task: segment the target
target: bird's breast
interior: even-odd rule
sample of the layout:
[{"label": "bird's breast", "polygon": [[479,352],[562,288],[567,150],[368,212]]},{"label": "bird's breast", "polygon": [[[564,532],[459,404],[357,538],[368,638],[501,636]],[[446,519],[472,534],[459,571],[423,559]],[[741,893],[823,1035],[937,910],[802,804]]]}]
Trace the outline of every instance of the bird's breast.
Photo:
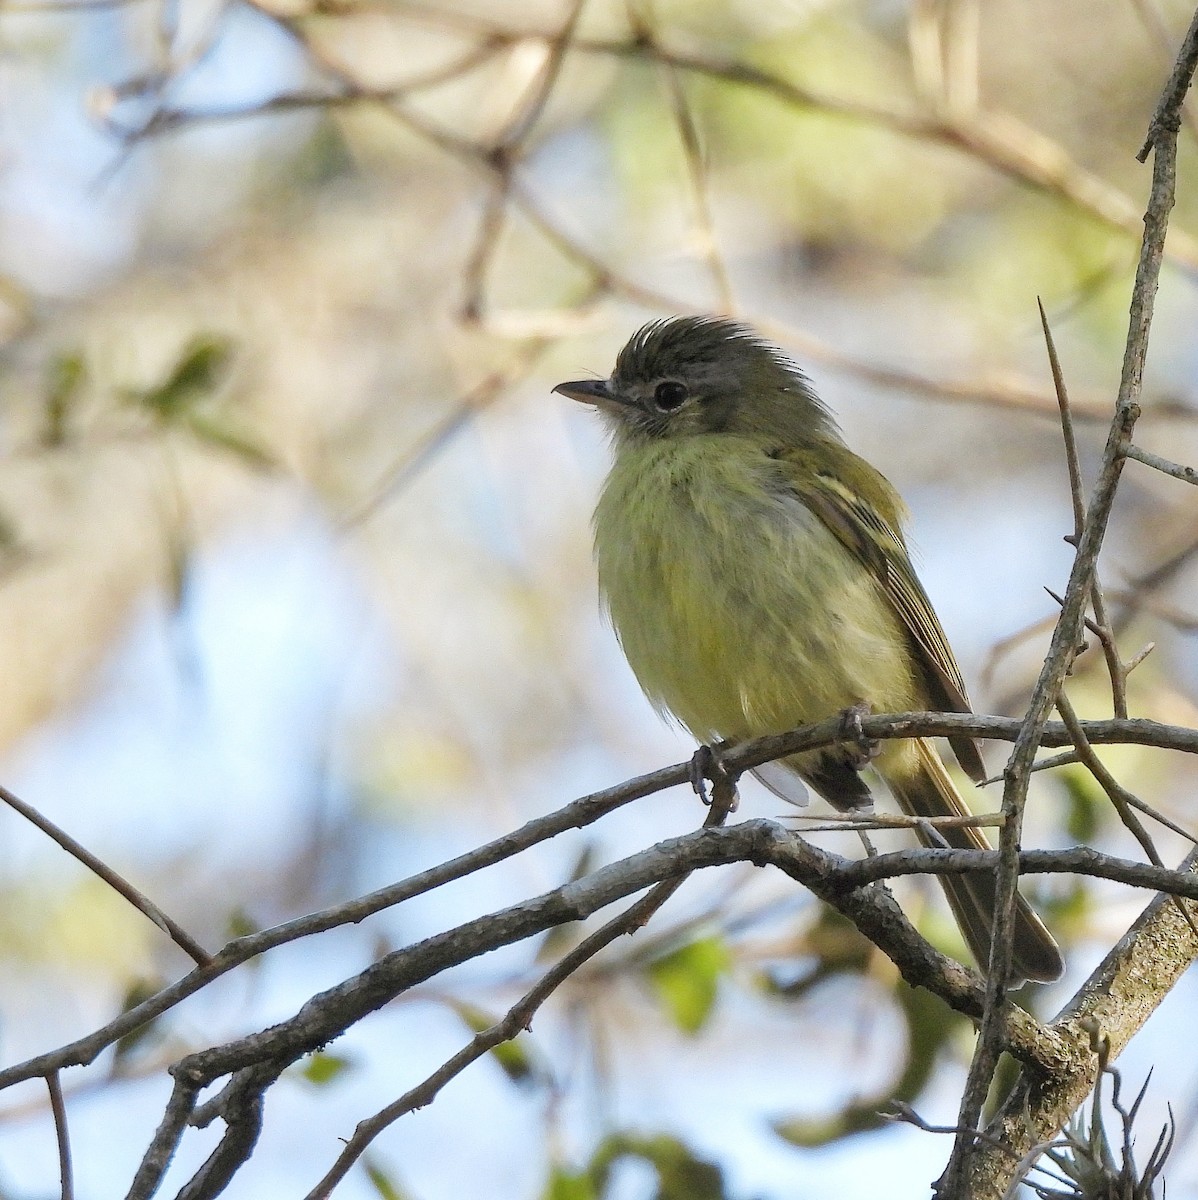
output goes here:
[{"label": "bird's breast", "polygon": [[810,509],[780,483],[776,463],[755,446],[731,439],[698,437],[646,447],[621,448],[595,513],[595,544],[601,592],[630,665],[653,704],[673,714],[698,738],[754,736],[821,719],[861,700],[890,711],[911,707],[910,657],[903,632],[876,580]]}]

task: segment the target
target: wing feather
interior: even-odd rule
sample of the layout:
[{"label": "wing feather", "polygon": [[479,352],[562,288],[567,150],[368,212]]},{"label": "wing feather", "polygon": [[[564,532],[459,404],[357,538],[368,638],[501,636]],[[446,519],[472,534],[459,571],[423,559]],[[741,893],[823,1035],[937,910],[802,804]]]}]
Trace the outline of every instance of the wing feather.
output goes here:
[{"label": "wing feather", "polygon": [[[821,464],[807,463],[812,469],[787,472],[786,485],[874,575],[912,640],[935,702],[947,711],[968,712],[972,710],[960,669],[929,599],[912,567],[900,524],[901,502],[888,483],[862,460],[850,454],[851,475],[869,472],[881,482],[891,515],[862,499],[859,491]],[[964,770],[977,781],[985,777],[985,769],[974,741],[966,736],[949,739]]]}]

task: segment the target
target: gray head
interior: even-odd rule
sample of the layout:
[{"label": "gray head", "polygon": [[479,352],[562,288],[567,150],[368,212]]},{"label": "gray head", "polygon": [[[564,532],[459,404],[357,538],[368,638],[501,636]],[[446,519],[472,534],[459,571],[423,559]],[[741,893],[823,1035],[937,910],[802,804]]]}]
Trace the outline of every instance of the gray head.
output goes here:
[{"label": "gray head", "polygon": [[620,353],[611,377],[605,381],[564,382],[552,390],[596,407],[621,441],[717,434],[776,437],[788,446],[839,437],[834,421],[799,368],[776,347],[759,338],[750,328],[725,318],[710,316],[680,316],[651,322],[636,332]]}]

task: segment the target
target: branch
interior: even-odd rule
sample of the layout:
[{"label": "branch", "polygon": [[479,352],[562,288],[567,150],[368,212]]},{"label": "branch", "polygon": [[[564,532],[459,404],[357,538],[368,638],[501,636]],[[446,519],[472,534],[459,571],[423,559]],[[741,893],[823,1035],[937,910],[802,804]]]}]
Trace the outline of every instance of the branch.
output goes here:
[{"label": "branch", "polygon": [[1129,442],[1121,450],[1125,457],[1134,459],[1159,471],[1190,484],[1198,484],[1198,469],[1175,463]]},{"label": "branch", "polygon": [[[670,766],[579,799],[467,853],[364,896],[230,942],[205,964],[86,1036],[0,1072],[0,1089],[63,1067],[87,1065],[112,1044],[155,1019],[237,967],[279,946],[356,922],[497,863],[572,828],[584,828],[617,808],[674,786],[691,783],[690,761]],[[905,713],[893,715],[871,714],[861,717],[862,734],[870,740],[965,734],[984,739],[1015,741],[1022,723],[1014,718],[968,714]],[[843,722],[839,717],[797,730],[719,749],[722,762],[735,774],[800,751],[833,744],[843,737]],[[1198,755],[1198,731],[1144,719],[1081,721],[1090,744],[1136,744]],[[1073,746],[1071,736],[1062,722],[1046,723],[1041,744],[1052,747]]]},{"label": "branch", "polygon": [[[1095,1085],[1098,1065],[1090,1048],[1090,1031],[1096,1027],[1110,1045],[1110,1060],[1118,1056],[1198,956],[1198,939],[1167,895],[1155,899],[1102,962],[1052,1025],[1067,1051],[1069,1068],[1045,1077],[1025,1069],[985,1131],[1005,1147],[1001,1156],[988,1145],[978,1148],[971,1174],[971,1200],[1002,1200],[1011,1168],[1010,1150],[1018,1157],[1056,1136]],[[1182,867],[1192,872],[1198,863],[1198,850],[1188,856]]]},{"label": "branch", "polygon": [[211,962],[211,956],[176,922],[127,880],[89,851],[79,842],[5,787],[0,786],[0,800],[19,813],[100,878],[165,933],[190,957],[201,966]]},{"label": "branch", "polygon": [[[893,960],[908,984],[929,990],[976,1020],[984,1011],[985,991],[976,973],[938,953],[920,936],[879,881],[899,874],[992,871],[1002,862],[999,852],[919,850],[852,861],[819,849],[771,821],[757,819],[728,828],[708,828],[667,841],[534,898],[477,919],[385,956],[361,973],[309,999],[294,1016],[270,1028],[185,1057],[172,1069],[177,1081],[170,1120],[164,1122],[139,1173],[131,1200],[152,1195],[188,1124],[204,1127],[219,1116],[227,1126],[220,1145],[191,1183],[197,1194],[214,1195],[253,1151],[264,1092],[299,1058],[325,1045],[405,991],[450,968],[563,923],[582,920],[616,900],[666,880],[673,886],[691,871],[740,862],[776,866],[842,913]],[[1066,870],[1198,898],[1198,877],[1081,850],[1021,855],[1021,868],[1039,872]],[[1056,1036],[1022,1011],[1007,1007],[996,1024],[998,1045],[1046,1073],[1061,1071],[1065,1053]],[[200,1091],[228,1075],[226,1087],[202,1107],[193,1107]],[[447,1067],[447,1078],[472,1060],[469,1048]],[[436,1089],[443,1081],[440,1071],[421,1087]],[[415,1107],[411,1093],[398,1103],[403,1112]],[[586,950],[598,949],[602,937],[596,934]],[[623,928],[618,920],[600,935]]]},{"label": "branch", "polygon": [[65,1104],[58,1071],[50,1071],[45,1077],[55,1126],[59,1163],[61,1200],[73,1200],[74,1190],[70,1143]]},{"label": "branch", "polygon": [[[431,1103],[448,1082],[491,1050],[529,1028],[536,1012],[563,982],[617,938],[640,930],[685,881],[685,874],[658,883],[646,895],[570,950],[497,1022],[476,1034],[470,1043],[418,1085],[368,1119],[361,1121],[334,1164],[305,1200],[326,1200],[333,1189],[381,1132],[404,1115]],[[717,785],[717,796],[703,825],[709,828],[723,825],[736,799],[735,785],[722,779]]]},{"label": "branch", "polygon": [[1168,219],[1175,197],[1178,112],[1198,60],[1198,15],[1196,11],[1174,70],[1155,113],[1141,158],[1154,148],[1152,185],[1144,222],[1144,236],[1131,301],[1128,333],[1118,399],[1097,480],[1092,493],[1058,624],[1007,768],[1003,808],[1007,818],[999,836],[1003,865],[997,880],[994,935],[988,975],[987,1006],[957,1122],[961,1130],[936,1194],[953,1197],[964,1194],[975,1144],[969,1132],[977,1127],[996,1064],[999,1048],[998,1031],[1011,955],[1022,818],[1035,754],[1042,739],[1042,731],[1078,648],[1087,601],[1092,593],[1097,561],[1111,513],[1124,460],[1123,449],[1129,442],[1140,411],[1138,403],[1154,305],[1164,253]]}]

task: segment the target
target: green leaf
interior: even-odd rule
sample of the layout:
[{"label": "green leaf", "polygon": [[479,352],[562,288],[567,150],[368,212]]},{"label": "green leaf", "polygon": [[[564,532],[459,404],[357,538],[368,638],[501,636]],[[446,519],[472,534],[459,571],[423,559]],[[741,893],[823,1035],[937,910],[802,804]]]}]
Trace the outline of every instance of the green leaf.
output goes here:
[{"label": "green leaf", "polygon": [[86,364],[81,352],[73,351],[57,355],[49,364],[47,393],[45,403],[45,421],[41,438],[42,444],[47,447],[61,446],[66,440],[68,416],[86,379]]},{"label": "green leaf", "polygon": [[409,1194],[397,1184],[391,1176],[377,1161],[367,1157],[364,1161],[364,1167],[368,1178],[381,1200],[409,1200]]},{"label": "green leaf", "polygon": [[[152,1019],[121,1037],[114,1045],[113,1073],[117,1073],[138,1046],[158,1040],[160,1033],[162,1016]],[[122,1014],[129,1011],[158,992],[163,987],[163,980],[144,978],[131,983],[123,996],[120,1010]]]},{"label": "green leaf", "polygon": [[601,1196],[606,1188],[612,1166],[621,1158],[632,1157],[649,1163],[657,1172],[658,1184],[654,1200],[728,1200],[722,1169],[718,1165],[698,1157],[685,1143],[670,1135],[647,1135],[617,1133],[606,1138],[597,1150],[588,1169],[596,1195]]},{"label": "green leaf", "polygon": [[1056,778],[1065,788],[1068,799],[1066,827],[1070,836],[1078,842],[1087,843],[1092,842],[1099,831],[1104,813],[1109,809],[1109,801],[1102,789],[1089,770],[1080,764],[1069,764],[1056,771]]},{"label": "green leaf", "polygon": [[680,1029],[692,1035],[701,1030],[710,1015],[717,995],[719,979],[728,969],[731,959],[726,945],[720,937],[710,936],[687,944],[649,965],[648,975],[659,997]]},{"label": "green leaf", "polygon": [[247,911],[239,906],[230,911],[226,919],[226,935],[228,939],[236,939],[254,934],[260,931],[261,926],[251,918]]},{"label": "green leaf", "polygon": [[288,168],[287,181],[291,186],[305,190],[315,190],[329,183],[354,173],[357,169],[357,163],[340,122],[326,113],[325,118],[317,124],[308,140],[294,157]]},{"label": "green leaf", "polygon": [[166,379],[156,387],[135,394],[135,398],[166,421],[176,419],[201,400],[211,395],[221,383],[232,352],[232,343],[227,339],[214,335],[200,335],[187,345]]},{"label": "green leaf", "polygon": [[191,410],[184,417],[187,429],[203,443],[232,454],[254,469],[261,470],[275,470],[278,464],[273,456],[243,431],[237,428],[225,416]]},{"label": "green leaf", "polygon": [[560,1166],[554,1166],[542,1195],[542,1200],[599,1200],[599,1195],[589,1172],[572,1172]]},{"label": "green leaf", "polygon": [[333,1082],[355,1066],[353,1059],[318,1051],[309,1056],[301,1069],[301,1074],[304,1079],[315,1086],[323,1087]]}]

